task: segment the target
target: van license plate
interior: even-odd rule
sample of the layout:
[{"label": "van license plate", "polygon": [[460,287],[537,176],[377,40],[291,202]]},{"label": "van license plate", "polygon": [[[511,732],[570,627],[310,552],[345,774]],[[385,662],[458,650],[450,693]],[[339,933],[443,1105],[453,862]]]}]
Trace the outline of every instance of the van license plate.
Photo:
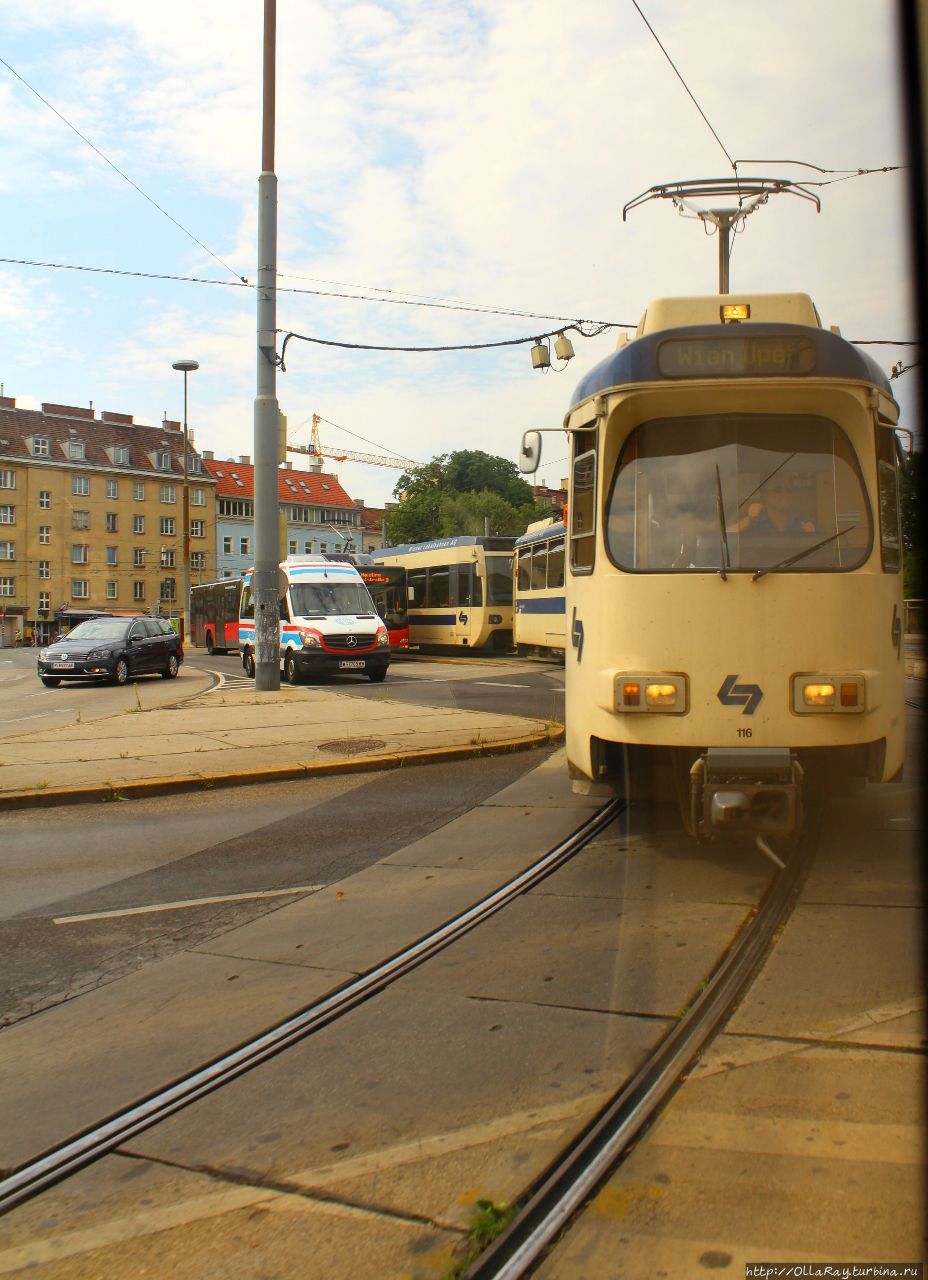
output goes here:
[{"label": "van license plate", "polygon": [[51,665],[53,670],[72,670],[76,667],[74,662],[56,662]]},{"label": "van license plate", "polygon": [[362,669],[366,666],[364,660],[350,660],[348,661],[339,661],[338,665],[340,669]]}]

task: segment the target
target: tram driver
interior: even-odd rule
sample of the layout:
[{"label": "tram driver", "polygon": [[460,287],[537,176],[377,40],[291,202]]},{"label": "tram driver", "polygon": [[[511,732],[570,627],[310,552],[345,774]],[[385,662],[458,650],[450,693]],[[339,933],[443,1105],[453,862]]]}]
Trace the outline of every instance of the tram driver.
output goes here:
[{"label": "tram driver", "polygon": [[745,514],[730,527],[728,531],[762,537],[781,535],[813,534],[817,531],[814,521],[804,517],[795,510],[795,488],[791,477],[778,472],[760,487],[761,500],[751,501]]}]

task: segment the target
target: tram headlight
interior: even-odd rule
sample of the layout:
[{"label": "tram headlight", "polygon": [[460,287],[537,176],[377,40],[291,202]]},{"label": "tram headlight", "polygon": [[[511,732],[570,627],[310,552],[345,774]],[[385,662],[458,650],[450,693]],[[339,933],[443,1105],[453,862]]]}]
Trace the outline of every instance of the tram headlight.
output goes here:
[{"label": "tram headlight", "polygon": [[614,678],[614,707],[617,712],[685,714],[688,710],[687,679],[685,675],[676,673],[618,673]]},{"label": "tram headlight", "polygon": [[812,673],[792,676],[792,710],[797,714],[832,713],[860,713],[866,710],[866,683],[863,675],[837,675],[826,673]]}]

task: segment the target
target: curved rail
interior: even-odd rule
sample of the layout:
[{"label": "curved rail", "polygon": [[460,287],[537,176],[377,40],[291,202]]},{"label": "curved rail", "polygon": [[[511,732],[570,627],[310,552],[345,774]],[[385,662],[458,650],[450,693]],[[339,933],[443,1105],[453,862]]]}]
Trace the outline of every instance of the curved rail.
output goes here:
[{"label": "curved rail", "polygon": [[614,800],[590,817],[571,835],[494,892],[422,938],[262,1033],[18,1167],[0,1182],[0,1214],[10,1210],[101,1158],[132,1138],[331,1023],[434,956],[545,879],[595,838],[624,810],[624,801]]},{"label": "curved rail", "polygon": [[816,839],[810,832],[772,881],[754,916],[748,921],[692,1006],[661,1040],[644,1063],[534,1183],[520,1211],[510,1224],[464,1273],[463,1280],[518,1280],[528,1274],[540,1257],[613,1170],[632,1143],[741,998],[785,916],[811,858]]}]

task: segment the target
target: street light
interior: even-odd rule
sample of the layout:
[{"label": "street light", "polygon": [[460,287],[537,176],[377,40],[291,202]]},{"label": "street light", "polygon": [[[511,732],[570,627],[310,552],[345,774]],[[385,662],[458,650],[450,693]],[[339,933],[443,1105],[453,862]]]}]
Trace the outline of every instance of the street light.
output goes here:
[{"label": "street light", "polygon": [[184,400],[183,433],[184,444],[182,506],[183,532],[182,552],[183,560],[183,613],[182,636],[186,637],[189,616],[190,594],[190,554],[189,550],[190,532],[188,470],[189,450],[187,411],[187,387],[188,373],[195,371],[200,367],[196,360],[179,360],[172,363],[172,368],[184,373]]}]

